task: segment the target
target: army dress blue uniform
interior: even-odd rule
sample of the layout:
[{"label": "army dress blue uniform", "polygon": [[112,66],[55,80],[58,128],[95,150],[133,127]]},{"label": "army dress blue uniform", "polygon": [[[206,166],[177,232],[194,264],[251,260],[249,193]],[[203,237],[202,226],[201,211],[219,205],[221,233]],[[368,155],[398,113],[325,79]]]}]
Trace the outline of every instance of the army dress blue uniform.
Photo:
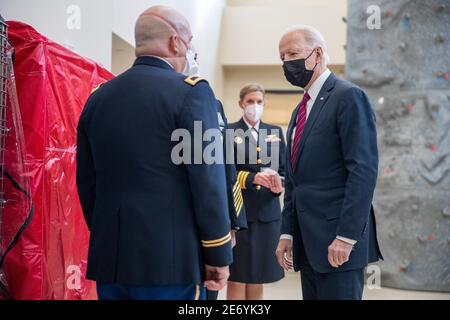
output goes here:
[{"label": "army dress blue uniform", "polygon": [[[279,198],[280,194],[271,192],[271,190],[263,186],[253,184],[254,176],[264,168],[271,167],[272,163],[264,163],[260,155],[267,155],[269,159],[276,156],[279,164],[274,169],[284,178],[285,148],[285,140],[280,127],[267,124],[261,121],[259,123],[259,132],[266,130],[267,136],[259,134],[256,141],[246,123],[242,117],[238,122],[230,124],[229,128],[235,130],[234,147],[234,154],[239,183],[241,188],[247,217],[248,229],[236,234],[236,245],[233,250],[234,261],[230,268],[230,281],[255,284],[275,282],[283,278],[284,274],[283,270],[279,265],[276,258],[275,251],[279,241],[281,224],[281,210]],[[253,158],[251,151],[256,153]]]},{"label": "army dress blue uniform", "polygon": [[87,278],[96,280],[100,299],[191,299],[203,297],[204,265],[221,266],[231,265],[232,259],[230,222],[228,210],[225,169],[223,164],[175,164],[171,159],[172,148],[180,142],[170,140],[175,129],[186,129],[193,135],[195,121],[202,121],[202,130],[219,129],[214,95],[207,82],[198,77],[186,77],[176,71],[165,61],[156,57],[144,56],[138,58],[130,69],[103,85],[90,96],[81,115],[78,127],[77,158],[77,187],[86,222],[91,232],[88,257]]}]

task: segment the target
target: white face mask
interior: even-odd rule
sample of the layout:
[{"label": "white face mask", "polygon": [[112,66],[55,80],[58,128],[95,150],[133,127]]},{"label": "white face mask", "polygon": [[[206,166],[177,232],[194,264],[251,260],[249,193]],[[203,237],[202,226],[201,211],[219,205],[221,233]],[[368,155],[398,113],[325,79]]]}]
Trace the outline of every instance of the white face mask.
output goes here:
[{"label": "white face mask", "polygon": [[252,121],[254,122],[258,122],[260,119],[262,115],[263,111],[263,105],[262,105],[255,103],[256,104],[248,105],[244,108],[244,112],[247,118]]},{"label": "white face mask", "polygon": [[186,52],[186,63],[184,69],[182,73],[187,76],[191,76],[198,75],[199,73],[199,65],[195,58],[196,55],[195,52],[190,49],[189,48]]}]

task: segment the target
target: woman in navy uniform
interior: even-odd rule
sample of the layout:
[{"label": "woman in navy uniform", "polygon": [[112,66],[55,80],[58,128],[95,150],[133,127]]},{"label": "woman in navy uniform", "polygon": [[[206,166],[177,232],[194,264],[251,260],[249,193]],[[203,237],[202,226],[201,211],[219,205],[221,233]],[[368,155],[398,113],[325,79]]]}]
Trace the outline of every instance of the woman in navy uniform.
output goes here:
[{"label": "woman in navy uniform", "polygon": [[239,104],[245,114],[238,122],[230,124],[229,128],[234,130],[234,154],[239,183],[242,191],[244,205],[246,210],[248,229],[236,233],[236,245],[233,250],[234,262],[230,267],[230,275],[227,291],[227,299],[252,300],[263,299],[263,284],[275,282],[284,277],[284,272],[277,262],[275,252],[279,240],[281,223],[281,211],[279,197],[283,190],[285,147],[285,140],[280,127],[263,123],[260,119],[263,111],[265,91],[261,85],[254,83],[241,88]]},{"label": "woman in navy uniform", "polygon": [[[237,180],[237,171],[234,163],[225,163],[225,170],[227,187],[228,207],[231,226],[232,245],[235,245],[235,236],[237,232],[247,229],[247,223],[244,205],[239,183]],[[228,122],[221,102],[217,99],[217,111],[219,127],[222,133],[223,140],[224,154],[225,154],[227,145],[232,142],[233,136],[227,132],[228,126]],[[218,291],[207,290],[207,300],[217,300],[218,296]]]}]

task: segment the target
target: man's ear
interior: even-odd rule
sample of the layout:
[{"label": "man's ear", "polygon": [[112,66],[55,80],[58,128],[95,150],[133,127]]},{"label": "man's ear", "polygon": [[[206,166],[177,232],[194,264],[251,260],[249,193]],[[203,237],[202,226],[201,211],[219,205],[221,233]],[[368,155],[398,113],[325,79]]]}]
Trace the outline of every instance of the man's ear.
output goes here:
[{"label": "man's ear", "polygon": [[238,102],[238,103],[241,109],[244,109],[243,103],[240,99]]},{"label": "man's ear", "polygon": [[320,64],[322,64],[324,61],[324,53],[322,48],[321,47],[317,47],[316,50],[316,60],[317,58],[316,62]]},{"label": "man's ear", "polygon": [[170,52],[177,56],[180,54],[179,42],[178,35],[177,35],[173,34],[175,35],[170,36],[169,41],[169,48]]}]

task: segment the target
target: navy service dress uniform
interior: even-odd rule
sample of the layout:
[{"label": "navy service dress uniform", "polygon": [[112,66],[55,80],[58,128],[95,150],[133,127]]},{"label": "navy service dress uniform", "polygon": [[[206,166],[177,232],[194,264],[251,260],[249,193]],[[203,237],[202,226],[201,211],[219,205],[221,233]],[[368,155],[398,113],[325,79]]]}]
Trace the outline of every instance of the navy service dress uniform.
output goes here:
[{"label": "navy service dress uniform", "polygon": [[232,253],[225,170],[224,164],[177,164],[172,161],[172,149],[181,141],[171,141],[172,133],[177,129],[188,130],[193,137],[194,121],[202,121],[202,131],[219,128],[216,110],[216,100],[208,83],[199,77],[185,77],[160,58],[146,56],[137,58],[132,68],[103,85],[90,96],[81,115],[78,126],[77,159],[77,183],[79,196],[86,222],[91,232],[88,258],[87,279],[96,280],[100,299],[192,299],[204,297],[204,265],[225,266],[232,264]]},{"label": "navy service dress uniform", "polygon": [[[225,163],[227,186],[227,191],[229,210],[229,214],[231,225],[231,230],[240,231],[247,229],[247,222],[245,208],[243,201],[242,192],[237,177],[237,171],[234,163]],[[217,101],[217,110],[219,127],[222,133],[223,140],[224,154],[225,156],[227,145],[233,145],[233,135],[226,131],[229,127],[222,104],[218,99]]]},{"label": "navy service dress uniform", "polygon": [[[227,186],[227,191],[229,210],[229,214],[231,225],[231,229],[237,232],[247,229],[247,223],[245,209],[243,202],[242,192],[238,181],[237,180],[237,171],[234,163],[225,163]],[[233,148],[233,136],[227,131],[228,127],[228,122],[221,102],[217,99],[217,111],[219,127],[222,133],[224,152],[224,156],[227,152],[226,148],[231,144]],[[218,291],[213,291],[207,290],[207,300],[217,300],[218,295]]]},{"label": "navy service dress uniform", "polygon": [[[267,141],[262,141],[263,135],[259,135],[258,141],[246,130],[250,130],[243,118],[238,122],[230,124],[230,128],[235,130],[234,147],[236,168],[238,172],[238,179],[242,192],[247,217],[248,229],[236,234],[236,245],[233,250],[234,261],[230,268],[230,281],[255,284],[276,282],[284,277],[283,269],[278,264],[275,253],[279,241],[281,224],[281,210],[279,198],[280,194],[276,194],[266,187],[253,184],[254,176],[265,167],[270,167],[271,163],[264,164],[260,158],[261,154],[267,154],[270,159],[272,150],[279,150],[278,159],[279,166],[275,170],[284,178],[285,148],[285,140],[280,127],[267,124],[260,121],[259,130],[263,129],[267,130]],[[256,150],[256,160],[250,157],[250,149]],[[240,158],[245,159],[245,163],[238,163]],[[278,144],[275,149],[274,144]],[[240,154],[245,151],[244,155]]]}]

